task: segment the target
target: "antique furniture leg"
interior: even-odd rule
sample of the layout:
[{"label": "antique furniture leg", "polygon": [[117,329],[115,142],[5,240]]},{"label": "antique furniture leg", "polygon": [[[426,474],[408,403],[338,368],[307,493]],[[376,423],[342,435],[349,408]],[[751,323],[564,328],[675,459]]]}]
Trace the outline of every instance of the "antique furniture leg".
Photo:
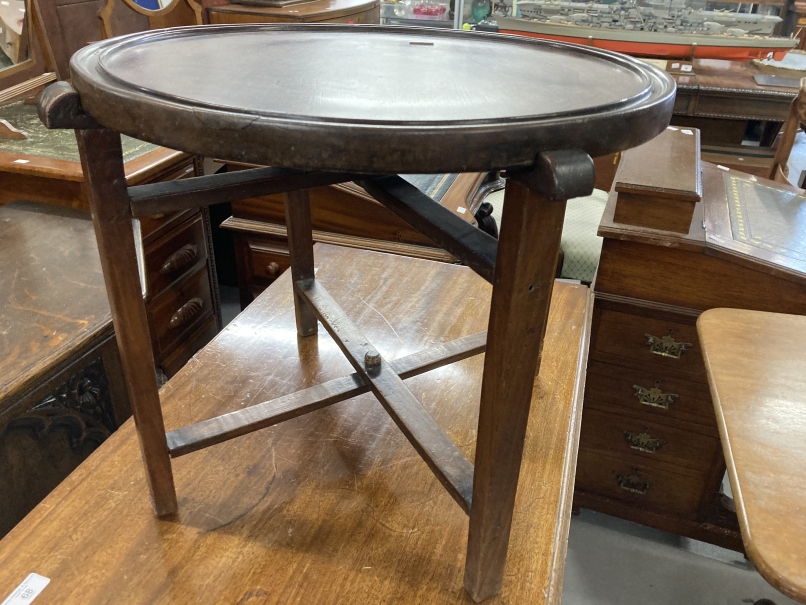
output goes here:
[{"label": "antique furniture leg", "polygon": [[[465,587],[474,600],[481,601],[500,593],[508,548],[510,530],[535,375],[538,368],[546,327],[567,198],[593,188],[593,163],[586,154],[554,154],[562,159],[559,166],[549,159],[552,154],[540,154],[536,170],[522,177],[522,183],[511,179],[507,186],[495,270],[480,407],[465,575]],[[573,194],[565,186],[579,188]]]},{"label": "antique furniture leg", "polygon": [[104,276],[122,363],[144,462],[154,511],[159,516],[169,515],[177,511],[177,502],[159,397],[147,317],[139,275],[131,210],[124,175],[120,135],[110,129],[76,130],[88,198],[93,217]]},{"label": "antique furniture leg", "polygon": [[[307,190],[299,190],[284,194],[285,209],[292,277],[294,283],[314,278],[314,257],[309,195]],[[299,336],[309,336],[316,333],[318,323],[313,311],[306,301],[295,289],[294,294],[294,302],[297,328]]]}]

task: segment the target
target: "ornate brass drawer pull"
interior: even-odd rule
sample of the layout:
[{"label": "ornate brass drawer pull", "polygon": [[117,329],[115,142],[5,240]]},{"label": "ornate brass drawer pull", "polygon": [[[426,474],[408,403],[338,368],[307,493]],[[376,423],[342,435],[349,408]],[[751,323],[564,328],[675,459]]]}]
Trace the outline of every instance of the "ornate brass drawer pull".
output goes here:
[{"label": "ornate brass drawer pull", "polygon": [[198,297],[192,298],[175,312],[171,318],[169,324],[169,328],[176,329],[185,325],[195,317],[203,307],[203,300]]},{"label": "ornate brass drawer pull", "polygon": [[635,395],[640,403],[651,407],[655,407],[665,409],[669,409],[670,405],[680,395],[672,393],[664,393],[659,387],[659,381],[656,381],[654,387],[647,389],[638,385],[632,385],[635,390]]},{"label": "ornate brass drawer pull", "polygon": [[649,334],[645,334],[651,353],[658,355],[675,359],[679,359],[684,352],[693,345],[692,343],[676,342],[673,337],[673,330],[670,328],[667,335],[659,338]]},{"label": "ornate brass drawer pull", "polygon": [[645,496],[652,484],[651,482],[643,480],[639,473],[638,469],[634,468],[632,473],[628,475],[621,473],[617,473],[616,477],[619,487],[624,490],[633,493]]},{"label": "ornate brass drawer pull", "polygon": [[160,270],[160,274],[168,274],[186,268],[195,262],[198,257],[198,247],[194,244],[187,244],[172,254],[168,257]]},{"label": "ornate brass drawer pull", "polygon": [[666,442],[665,440],[654,438],[653,439],[646,428],[645,428],[643,432],[636,434],[629,431],[624,431],[624,437],[630,448],[647,453],[656,453]]}]

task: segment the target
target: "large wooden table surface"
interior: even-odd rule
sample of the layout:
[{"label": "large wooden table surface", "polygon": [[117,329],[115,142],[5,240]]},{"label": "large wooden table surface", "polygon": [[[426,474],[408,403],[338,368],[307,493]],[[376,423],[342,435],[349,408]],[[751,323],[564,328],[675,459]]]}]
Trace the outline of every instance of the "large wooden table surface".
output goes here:
[{"label": "large wooden table surface", "polygon": [[[303,604],[470,603],[462,583],[468,520],[371,395],[365,395],[175,461],[179,508],[177,517],[161,520],[152,516],[133,424],[126,423],[0,543],[0,598],[4,598],[32,571],[52,579],[35,605],[74,603],[298,603]],[[503,592],[488,603],[525,604],[560,602],[581,408],[582,375],[587,347],[588,291],[584,286],[556,283],[541,368],[532,403]],[[289,276],[287,272],[162,389],[166,426],[171,429],[351,373],[351,367],[327,334],[297,342]],[[318,277],[386,358],[393,359],[485,328],[491,287],[466,267],[320,245],[316,246]],[[469,458],[473,459],[483,355],[407,380],[408,386]]]},{"label": "large wooden table surface", "polygon": [[698,326],[726,460],[746,552],[764,578],[784,594],[806,603],[806,317],[730,309],[713,309],[700,316]]}]

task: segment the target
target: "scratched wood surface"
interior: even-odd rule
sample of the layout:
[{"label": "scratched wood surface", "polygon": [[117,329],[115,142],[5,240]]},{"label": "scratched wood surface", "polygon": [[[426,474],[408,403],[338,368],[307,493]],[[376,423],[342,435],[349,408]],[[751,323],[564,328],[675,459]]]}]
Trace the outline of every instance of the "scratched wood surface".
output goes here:
[{"label": "scratched wood surface", "polygon": [[702,314],[697,322],[726,461],[746,552],[763,577],[778,590],[802,603],[806,603],[806,443],[806,381],[804,377],[806,330],[806,318],[800,316],[732,309],[713,309]]},{"label": "scratched wood surface", "polygon": [[112,332],[111,321],[92,223],[87,212],[64,209],[25,202],[0,207],[0,351],[0,400],[11,400],[42,379],[42,372],[55,368],[77,349],[95,340],[101,340]]},{"label": "scratched wood surface", "polygon": [[[365,395],[174,461],[180,513],[161,521],[152,515],[133,426],[129,421],[0,543],[0,596],[5,596],[32,571],[52,579],[36,605],[52,603],[318,603],[470,603],[462,584],[468,519],[371,395]],[[588,289],[558,282],[555,287],[539,381],[533,399],[503,593],[489,604],[559,603],[576,457],[581,379],[578,367],[586,352]],[[162,389],[167,428],[171,429],[351,373],[353,369],[323,329],[316,336],[297,341],[290,276],[288,271]],[[395,359],[434,344],[484,330],[489,310],[490,286],[466,267],[320,245],[316,249],[317,276],[386,359]],[[406,380],[409,387],[469,459],[473,460],[483,355]]]}]

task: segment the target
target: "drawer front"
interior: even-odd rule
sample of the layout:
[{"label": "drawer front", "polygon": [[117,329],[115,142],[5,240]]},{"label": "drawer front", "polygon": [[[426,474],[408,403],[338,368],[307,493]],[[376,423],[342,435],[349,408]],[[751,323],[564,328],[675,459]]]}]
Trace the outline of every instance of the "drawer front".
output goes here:
[{"label": "drawer front", "polygon": [[205,262],[207,258],[207,250],[202,217],[198,214],[195,219],[188,222],[148,247],[145,254],[148,291],[148,297],[152,298],[158,295],[174,282],[189,271]]},{"label": "drawer front", "polygon": [[716,434],[717,428],[711,395],[707,384],[668,376],[661,372],[632,367],[626,367],[592,361],[588,365],[585,394],[585,407],[617,406],[631,415],[644,417],[651,421],[667,423],[679,420],[696,423],[708,428]]},{"label": "drawer front", "polygon": [[721,445],[717,435],[705,435],[682,428],[647,421],[642,417],[627,416],[585,407],[583,413],[580,440],[580,447],[611,451],[618,455],[635,455],[649,462],[658,461],[688,468],[702,473],[707,474]]},{"label": "drawer front", "polygon": [[213,313],[212,297],[210,287],[208,269],[206,264],[194,274],[165,291],[148,305],[149,318],[152,330],[152,336],[156,343],[160,358],[169,353],[184,337],[190,333]]},{"label": "drawer front", "polygon": [[626,502],[639,508],[658,509],[695,517],[707,483],[706,475],[682,469],[671,470],[668,466],[658,462],[648,464],[639,457],[630,455],[614,456],[608,453],[580,446],[576,475],[576,489],[609,498]]},{"label": "drawer front", "polygon": [[175,227],[187,219],[193,214],[199,212],[196,210],[186,210],[184,211],[142,217],[138,219],[140,223],[140,231],[142,240],[147,245],[163,236]]},{"label": "drawer front", "polygon": [[665,376],[677,376],[708,383],[697,337],[695,325],[620,312],[608,309],[601,309],[599,321],[592,345],[592,359],[630,366],[638,366],[658,372]]},{"label": "drawer front", "polygon": [[247,241],[247,258],[248,281],[255,284],[266,285],[270,284],[286,270],[290,268],[290,256],[287,248],[279,244]]},{"label": "drawer front", "polygon": [[191,357],[213,339],[218,332],[218,328],[215,316],[211,316],[198,328],[172,351],[159,362],[159,365],[165,375],[169,378],[173,377],[187,362]]}]

